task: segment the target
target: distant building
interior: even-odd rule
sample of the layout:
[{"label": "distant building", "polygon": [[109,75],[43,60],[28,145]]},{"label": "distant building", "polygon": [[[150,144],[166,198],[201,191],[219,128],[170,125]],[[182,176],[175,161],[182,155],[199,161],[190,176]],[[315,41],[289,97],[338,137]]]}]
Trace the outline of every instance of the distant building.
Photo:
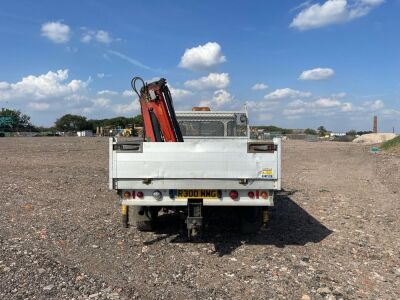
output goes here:
[{"label": "distant building", "polygon": [[93,136],[93,132],[90,130],[82,130],[84,131],[79,131],[77,132],[77,136],[82,137],[91,137]]},{"label": "distant building", "polygon": [[341,136],[346,136],[346,133],[342,132],[331,132],[330,135],[330,137]]}]

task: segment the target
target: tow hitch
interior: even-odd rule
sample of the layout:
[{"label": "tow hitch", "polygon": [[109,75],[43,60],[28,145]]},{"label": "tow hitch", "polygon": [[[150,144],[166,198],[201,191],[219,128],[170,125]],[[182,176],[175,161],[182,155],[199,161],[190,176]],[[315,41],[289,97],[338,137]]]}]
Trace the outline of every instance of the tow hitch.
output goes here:
[{"label": "tow hitch", "polygon": [[201,199],[189,199],[188,202],[188,213],[186,222],[187,224],[188,236],[189,240],[191,239],[200,237],[203,225],[203,200]]}]

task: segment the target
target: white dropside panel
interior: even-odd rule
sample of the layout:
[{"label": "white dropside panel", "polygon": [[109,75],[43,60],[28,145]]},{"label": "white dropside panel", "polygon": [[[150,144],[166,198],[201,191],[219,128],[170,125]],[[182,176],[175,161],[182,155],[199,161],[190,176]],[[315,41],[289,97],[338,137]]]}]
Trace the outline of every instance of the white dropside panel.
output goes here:
[{"label": "white dropside panel", "polygon": [[147,142],[143,143],[143,152],[113,151],[114,158],[113,160],[114,164],[113,177],[117,179],[141,179],[145,178],[160,179],[245,179],[276,180],[280,177],[279,171],[279,154],[280,142],[277,150],[273,153],[248,153],[247,148],[247,140],[238,139],[236,140],[188,140],[182,143],[159,143]]}]

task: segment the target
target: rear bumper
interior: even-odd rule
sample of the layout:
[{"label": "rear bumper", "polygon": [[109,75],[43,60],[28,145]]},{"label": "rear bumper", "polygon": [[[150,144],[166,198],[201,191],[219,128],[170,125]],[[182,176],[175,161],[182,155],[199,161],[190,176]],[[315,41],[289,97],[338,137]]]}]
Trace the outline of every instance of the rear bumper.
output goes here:
[{"label": "rear bumper", "polygon": [[[272,206],[274,205],[272,200],[266,200],[260,201],[262,200],[240,201],[225,201],[217,200],[203,199],[203,206],[254,206],[261,207]],[[168,206],[187,206],[187,200],[169,200],[165,201],[143,200],[135,201],[137,200],[121,200],[119,204],[130,206],[163,206],[161,207]]]},{"label": "rear bumper", "polygon": [[[258,207],[273,206],[274,204],[274,192],[270,190],[268,192],[269,195],[267,199],[252,199],[247,196],[247,191],[239,191],[239,198],[235,200],[232,199],[224,193],[223,197],[216,199],[203,199],[203,206],[260,206]],[[145,197],[142,199],[134,198],[136,199],[119,199],[120,204],[130,206],[187,206],[188,199],[183,199],[171,198],[164,193],[162,194],[164,195],[161,200],[155,200],[152,196],[145,193]]]}]

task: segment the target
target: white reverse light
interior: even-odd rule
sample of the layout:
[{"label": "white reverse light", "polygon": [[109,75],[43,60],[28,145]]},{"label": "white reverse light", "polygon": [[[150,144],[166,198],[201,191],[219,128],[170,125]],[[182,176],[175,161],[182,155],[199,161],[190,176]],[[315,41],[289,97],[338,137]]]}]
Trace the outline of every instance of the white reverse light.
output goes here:
[{"label": "white reverse light", "polygon": [[162,193],[159,191],[157,190],[153,192],[153,196],[157,201],[158,199],[158,201],[162,199]]}]

